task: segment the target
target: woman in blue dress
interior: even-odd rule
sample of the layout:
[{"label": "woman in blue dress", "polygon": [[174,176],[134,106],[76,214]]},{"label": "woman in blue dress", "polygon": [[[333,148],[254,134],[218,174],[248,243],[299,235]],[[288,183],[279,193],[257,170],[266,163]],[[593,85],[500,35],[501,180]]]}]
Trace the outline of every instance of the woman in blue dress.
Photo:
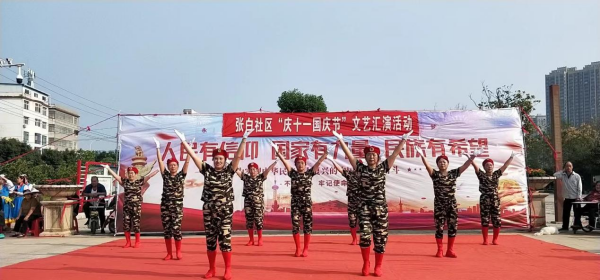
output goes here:
[{"label": "woman in blue dress", "polygon": [[14,210],[12,210],[14,207],[13,198],[11,198],[11,195],[14,191],[14,184],[2,174],[0,177],[0,184],[1,188],[0,195],[2,204],[2,208],[4,216],[0,218],[4,219],[4,224],[10,228],[12,223],[15,222],[16,218],[13,214]]},{"label": "woman in blue dress", "polygon": [[[23,199],[23,194],[24,190],[32,190],[32,187],[30,183],[29,185],[28,179],[26,174],[22,174],[18,177],[17,181],[17,185],[14,192],[16,195],[13,199],[14,207],[12,210],[12,215],[16,218],[19,214],[19,210],[20,210]],[[14,229],[17,230],[19,229]]]}]

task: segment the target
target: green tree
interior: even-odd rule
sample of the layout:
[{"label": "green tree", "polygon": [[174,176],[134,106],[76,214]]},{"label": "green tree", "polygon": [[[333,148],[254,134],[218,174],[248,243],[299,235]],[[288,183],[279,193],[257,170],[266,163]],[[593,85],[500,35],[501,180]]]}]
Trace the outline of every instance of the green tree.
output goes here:
[{"label": "green tree", "polygon": [[[0,166],[0,173],[6,174],[8,178],[15,181],[20,174],[27,174],[31,183],[36,184],[71,184],[76,182],[78,169],[77,163],[80,159],[83,166],[87,162],[96,161],[112,163],[116,162],[116,154],[114,151],[106,152],[99,152],[79,150],[72,150],[60,151],[47,149],[41,150],[32,150],[30,146],[15,139],[0,139],[0,162],[5,162],[12,159],[15,160]],[[15,158],[25,154],[25,156],[15,159]],[[60,181],[55,181],[58,179],[65,179]]]},{"label": "green tree", "polygon": [[327,112],[327,107],[322,96],[320,95],[318,96],[310,94],[301,93],[298,89],[294,89],[290,91],[283,91],[277,102],[281,113],[297,113],[320,112]]},{"label": "green tree", "polygon": [[549,172],[553,169],[553,155],[551,149],[544,140],[542,136],[538,134],[534,126],[524,114],[531,115],[535,105],[541,102],[535,96],[520,90],[512,91],[512,85],[499,87],[491,91],[487,85],[482,84],[482,88],[480,101],[476,101],[471,94],[470,97],[473,102],[480,110],[489,109],[512,108],[518,108],[522,122],[522,126],[525,131],[524,139],[526,148],[526,165],[530,167],[542,168]]},{"label": "green tree", "polygon": [[563,126],[562,132],[563,160],[565,162],[569,161],[573,163],[574,169],[582,178],[582,182],[585,190],[591,190],[592,176],[596,175],[600,175],[600,163],[595,153],[600,151],[599,149],[600,143],[600,125],[596,124],[584,124],[577,127],[567,126]]},{"label": "green tree", "polygon": [[97,162],[116,163],[117,161],[117,156],[115,151],[96,151],[95,160]]},{"label": "green tree", "polygon": [[[490,90],[487,85],[482,84],[482,95],[480,101],[478,102],[473,99],[472,94],[470,97],[474,104],[481,110],[488,109],[511,108],[521,108],[530,116],[536,104],[540,103],[540,100],[536,99],[534,95],[525,92],[520,90],[514,91],[512,89],[512,85],[508,86],[505,85],[501,87],[496,88],[495,91]],[[534,132],[535,130],[533,124],[531,124],[524,114],[524,113],[519,110],[521,116],[523,128],[528,132]]]},{"label": "green tree", "polygon": [[0,163],[11,159],[15,157],[30,151],[31,147],[24,143],[12,138],[2,138],[0,141]]}]

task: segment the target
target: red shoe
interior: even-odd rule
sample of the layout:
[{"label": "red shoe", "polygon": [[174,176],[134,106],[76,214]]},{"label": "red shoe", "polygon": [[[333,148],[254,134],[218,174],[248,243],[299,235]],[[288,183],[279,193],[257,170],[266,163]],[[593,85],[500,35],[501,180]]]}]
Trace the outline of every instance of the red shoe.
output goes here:
[{"label": "red shoe", "polygon": [[364,248],[360,247],[363,261],[362,275],[365,276],[369,276],[370,267],[370,263],[369,259],[370,255],[370,247]]},{"label": "red shoe", "polygon": [[131,237],[130,232],[124,232],[125,237],[126,241],[126,243],[123,247],[123,248],[127,248],[131,247]]},{"label": "red shoe", "polygon": [[382,272],[382,267],[381,269],[383,258],[384,253],[377,253],[376,251],[375,255],[376,263],[374,271],[374,273],[377,277],[381,277],[383,275]]},{"label": "red shoe", "polygon": [[167,255],[162,259],[165,260],[171,260],[172,258],[172,239],[170,238],[164,238],[167,252]]},{"label": "red shoe", "polygon": [[231,265],[231,259],[232,253],[230,252],[222,252],[223,258],[225,265],[225,269],[224,280],[229,280],[232,278]]},{"label": "red shoe", "polygon": [[140,233],[138,232],[136,233],[135,234],[135,243],[134,248],[139,248],[140,246]]},{"label": "red shoe", "polygon": [[181,250],[182,240],[175,240],[176,254],[177,260],[181,260],[182,259],[182,255]]},{"label": "red shoe", "polygon": [[300,257],[301,255],[300,238],[300,237],[299,233],[295,233],[297,234],[293,234],[294,241],[296,246],[295,257]]},{"label": "red shoe", "polygon": [[258,230],[257,231],[258,238],[258,242],[257,246],[263,246],[262,233],[262,229]]},{"label": "red shoe", "polygon": [[497,240],[499,236],[500,228],[493,228],[493,239],[492,244],[495,245],[499,245],[498,240]]},{"label": "red shoe", "polygon": [[311,234],[304,234],[304,247],[302,255],[302,257],[308,257],[308,250],[311,237]]},{"label": "red shoe", "polygon": [[435,256],[439,258],[443,257],[443,238],[436,238],[437,248],[437,252]]},{"label": "red shoe", "polygon": [[453,247],[455,239],[455,237],[449,237],[448,240],[448,244],[446,253],[446,257],[455,258],[457,258],[457,256],[453,251]]},{"label": "red shoe", "polygon": [[488,245],[488,237],[489,227],[486,226],[482,226],[482,231],[483,241],[482,245]]},{"label": "red shoe", "polygon": [[209,262],[209,269],[205,275],[204,276],[205,279],[208,279],[214,277],[216,273],[216,258],[217,252],[215,251],[207,251],[207,254]]},{"label": "red shoe", "polygon": [[247,246],[253,246],[254,244],[254,242],[253,229],[248,229],[249,241],[246,245]]},{"label": "red shoe", "polygon": [[350,228],[350,230],[352,238],[352,243],[349,245],[356,245],[358,244],[357,237],[357,229],[355,226],[354,228]]}]

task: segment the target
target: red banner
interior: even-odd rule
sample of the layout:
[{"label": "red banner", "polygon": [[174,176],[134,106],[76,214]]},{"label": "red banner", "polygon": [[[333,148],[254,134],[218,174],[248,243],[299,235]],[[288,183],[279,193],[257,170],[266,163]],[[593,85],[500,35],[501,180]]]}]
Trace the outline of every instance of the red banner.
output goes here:
[{"label": "red banner", "polygon": [[346,136],[373,136],[402,135],[412,130],[414,135],[419,135],[419,124],[417,112],[395,111],[363,111],[357,112],[313,113],[223,113],[223,123],[222,136],[227,137],[241,137],[246,130],[255,130],[249,137],[290,136],[332,136],[332,131],[336,131]]}]

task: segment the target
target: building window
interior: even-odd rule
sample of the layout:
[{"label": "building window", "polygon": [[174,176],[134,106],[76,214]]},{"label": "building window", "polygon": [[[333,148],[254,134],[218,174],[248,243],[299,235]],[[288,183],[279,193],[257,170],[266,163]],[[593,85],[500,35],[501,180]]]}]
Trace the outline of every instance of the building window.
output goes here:
[{"label": "building window", "polygon": [[78,117],[73,117],[73,124],[78,125]]},{"label": "building window", "polygon": [[24,101],[24,108],[25,110],[29,110],[29,101],[25,100]]},{"label": "building window", "polygon": [[43,135],[42,138],[42,145],[46,145],[47,143],[47,136]]},{"label": "building window", "polygon": [[27,89],[25,89],[25,95],[28,95],[29,97],[30,93],[28,89]]},{"label": "building window", "polygon": [[28,125],[29,123],[29,117],[24,117],[24,125]]},{"label": "building window", "polygon": [[47,125],[47,123],[46,122],[42,122],[42,128],[45,129],[46,129]]},{"label": "building window", "polygon": [[36,118],[35,121],[35,126],[40,127],[41,125],[41,120]]},{"label": "building window", "polygon": [[23,138],[23,142],[27,144],[29,141],[29,132],[25,131],[24,130]]},{"label": "building window", "polygon": [[55,125],[53,124],[51,124],[47,127],[49,127],[48,130],[49,128],[49,132],[54,132],[55,130]]},{"label": "building window", "polygon": [[42,100],[45,101],[47,100],[46,96],[42,96]]},{"label": "building window", "polygon": [[35,144],[41,144],[41,134],[39,133],[35,133]]},{"label": "building window", "polygon": [[36,92],[34,92],[34,98],[38,98],[38,93]]},{"label": "building window", "polygon": [[41,105],[39,103],[35,103],[35,112],[40,113],[41,113]]},{"label": "building window", "polygon": [[47,114],[47,107],[42,107],[42,113],[45,117]]},{"label": "building window", "polygon": [[54,112],[53,110],[49,112],[49,118],[51,119],[55,119],[55,110]]}]

